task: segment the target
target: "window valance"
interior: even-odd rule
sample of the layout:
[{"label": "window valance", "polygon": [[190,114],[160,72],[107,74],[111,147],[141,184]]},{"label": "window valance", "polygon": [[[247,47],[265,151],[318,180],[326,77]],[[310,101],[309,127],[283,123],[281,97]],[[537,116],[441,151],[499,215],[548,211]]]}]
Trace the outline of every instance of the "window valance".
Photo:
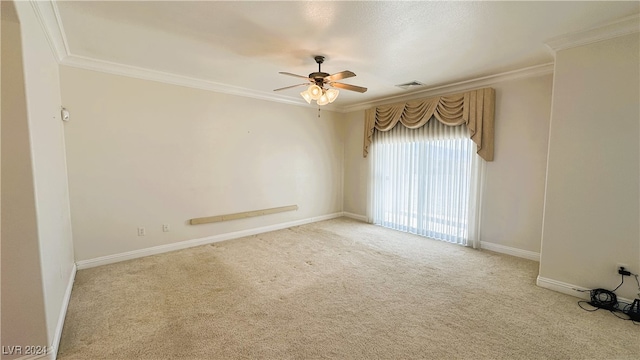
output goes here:
[{"label": "window valance", "polygon": [[363,157],[367,156],[374,131],[389,131],[399,122],[408,128],[414,129],[424,126],[433,116],[442,123],[451,126],[460,126],[465,125],[469,130],[471,139],[477,146],[477,154],[487,161],[492,161],[494,153],[494,124],[495,92],[494,88],[483,88],[452,95],[440,96],[381,106],[365,110],[365,123]]}]

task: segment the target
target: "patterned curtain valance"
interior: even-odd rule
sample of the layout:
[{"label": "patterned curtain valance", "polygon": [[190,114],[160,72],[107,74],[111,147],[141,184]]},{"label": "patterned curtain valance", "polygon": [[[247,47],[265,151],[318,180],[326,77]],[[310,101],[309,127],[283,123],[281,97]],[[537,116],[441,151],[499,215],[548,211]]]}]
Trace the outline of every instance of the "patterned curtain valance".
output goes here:
[{"label": "patterned curtain valance", "polygon": [[494,153],[494,124],[495,90],[491,88],[484,88],[453,95],[441,96],[388,105],[384,105],[365,110],[365,123],[363,157],[367,156],[374,131],[389,131],[399,122],[408,128],[414,129],[424,126],[433,116],[442,123],[451,126],[458,126],[465,125],[469,130],[471,140],[476,143],[478,155],[487,161],[492,161]]}]

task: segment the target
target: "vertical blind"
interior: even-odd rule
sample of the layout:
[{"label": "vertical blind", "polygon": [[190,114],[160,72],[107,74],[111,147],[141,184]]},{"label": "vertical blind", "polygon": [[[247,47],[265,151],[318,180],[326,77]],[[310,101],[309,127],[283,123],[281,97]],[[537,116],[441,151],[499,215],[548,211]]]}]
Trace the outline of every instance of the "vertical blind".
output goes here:
[{"label": "vertical blind", "polygon": [[424,126],[417,129],[409,129],[399,123],[391,131],[375,132],[371,147],[372,169],[371,217],[374,224],[450,242],[477,247],[478,202],[481,160],[476,157],[474,144],[469,138],[468,129],[464,126],[448,126],[436,121],[430,121]]}]

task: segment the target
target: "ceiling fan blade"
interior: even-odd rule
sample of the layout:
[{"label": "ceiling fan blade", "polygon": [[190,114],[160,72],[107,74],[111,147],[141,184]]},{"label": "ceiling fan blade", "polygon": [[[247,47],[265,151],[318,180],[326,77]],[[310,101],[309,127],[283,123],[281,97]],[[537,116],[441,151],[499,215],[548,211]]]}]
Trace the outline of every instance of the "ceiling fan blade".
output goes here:
[{"label": "ceiling fan blade", "polygon": [[336,88],[358,92],[363,93],[367,91],[367,88],[353,85],[340,83],[336,82],[330,82],[329,85]]},{"label": "ceiling fan blade", "polygon": [[288,89],[301,86],[305,86],[310,85],[307,83],[302,83],[304,84],[299,84],[285,87],[276,89],[272,90],[274,91],[279,91]]},{"label": "ceiling fan blade", "polygon": [[347,78],[354,77],[356,76],[356,74],[350,71],[346,70],[345,71],[339,72],[328,76],[324,78],[324,82],[331,82]]},{"label": "ceiling fan blade", "polygon": [[311,81],[313,80],[308,77],[286,72],[279,72],[279,74],[281,74],[296,77],[306,79]]}]

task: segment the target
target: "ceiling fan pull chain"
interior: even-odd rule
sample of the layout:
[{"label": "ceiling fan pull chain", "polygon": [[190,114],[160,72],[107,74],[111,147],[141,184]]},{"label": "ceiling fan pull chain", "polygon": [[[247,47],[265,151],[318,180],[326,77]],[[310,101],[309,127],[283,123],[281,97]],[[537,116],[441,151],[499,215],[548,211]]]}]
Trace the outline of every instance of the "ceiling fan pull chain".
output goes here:
[{"label": "ceiling fan pull chain", "polygon": [[318,107],[318,118],[320,118],[320,111],[321,111],[320,107]]}]

